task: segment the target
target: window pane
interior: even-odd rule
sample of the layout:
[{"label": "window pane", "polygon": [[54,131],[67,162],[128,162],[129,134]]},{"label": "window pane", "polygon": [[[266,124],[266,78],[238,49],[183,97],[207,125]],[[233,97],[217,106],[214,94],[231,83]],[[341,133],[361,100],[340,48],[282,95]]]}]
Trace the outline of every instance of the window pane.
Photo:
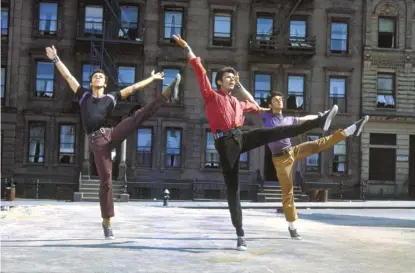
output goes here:
[{"label": "window pane", "polygon": [[386,32],[393,33],[395,29],[395,20],[390,18],[379,18],[379,32]]},{"label": "window pane", "polygon": [[137,28],[138,16],[138,7],[134,6],[121,6],[121,23],[123,28]]},{"label": "window pane", "polygon": [[137,151],[145,151],[150,152],[152,149],[152,130],[149,128],[141,128],[137,130]]},{"label": "window pane", "polygon": [[36,87],[36,92],[43,92],[40,94],[36,94],[39,95],[48,96],[52,96],[53,90],[54,68],[53,63],[49,62],[38,62],[37,65]]},{"label": "window pane", "polygon": [[330,78],[330,97],[333,98],[344,98],[345,96],[346,80],[341,78]]},{"label": "window pane", "polygon": [[334,146],[334,154],[339,155],[345,155],[346,153],[346,142],[344,141],[342,141],[338,143]]},{"label": "window pane", "polygon": [[378,90],[387,91],[388,91],[392,92],[393,88],[393,77],[390,75],[378,75],[377,83],[378,85]]},{"label": "window pane", "polygon": [[331,26],[331,50],[340,51],[346,51],[347,49],[347,38],[348,25],[345,23],[332,23]]},{"label": "window pane", "polygon": [[164,38],[170,38],[174,35],[176,34],[180,34],[181,36],[182,18],[182,12],[180,11],[167,11],[165,12],[164,21],[165,26],[164,31]]},{"label": "window pane", "polygon": [[166,153],[169,154],[175,154],[179,155],[180,154],[181,140],[181,131],[177,130],[169,130],[167,131],[166,148]]},{"label": "window pane", "polygon": [[57,3],[47,3],[43,2],[45,3],[40,3],[39,10],[39,30],[44,31],[56,31],[57,29],[57,7],[58,9]]},{"label": "window pane", "polygon": [[89,78],[92,73],[96,70],[99,69],[99,66],[95,65],[85,64],[82,67],[82,85],[84,88],[88,88],[90,87],[89,85],[90,81]]},{"label": "window pane", "polygon": [[3,66],[1,69],[1,98],[4,98],[5,81],[5,69]]},{"label": "window pane", "polygon": [[231,15],[229,14],[222,14],[216,13],[214,19],[214,37],[219,37],[230,38],[231,28]]},{"label": "window pane", "polygon": [[216,71],[212,71],[211,76],[211,84],[212,88],[216,91],[218,88],[216,84],[215,80],[217,73]]},{"label": "window pane", "polygon": [[248,162],[248,152],[244,152],[246,153],[242,153],[240,156],[240,162]]},{"label": "window pane", "polygon": [[272,35],[273,27],[273,19],[271,18],[263,18],[259,17],[261,18],[257,18],[257,38],[258,40],[262,38],[263,39],[267,38],[263,36],[265,36]]},{"label": "window pane", "polygon": [[126,67],[120,66],[118,69],[118,85],[122,85],[124,86],[133,84],[135,81],[135,67]]},{"label": "window pane", "polygon": [[75,135],[75,127],[71,125],[61,125],[60,128],[60,148],[59,152],[62,153],[74,153]]},{"label": "window pane", "polygon": [[162,87],[162,91],[171,83],[173,82],[176,77],[176,75],[180,73],[180,71],[181,70],[177,69],[165,68],[167,69],[163,69],[164,74],[164,78],[162,83],[163,89]]},{"label": "window pane", "polygon": [[257,102],[263,107],[265,103],[266,105],[266,99],[270,93],[271,91],[271,75],[263,74],[255,74],[255,87],[254,96]]},{"label": "window pane", "polygon": [[44,161],[44,146],[45,128],[45,124],[43,123],[31,123],[29,126],[29,145],[28,158],[28,162],[35,163],[45,162]]},{"label": "window pane", "polygon": [[291,21],[290,22],[290,37],[293,37],[302,38],[306,37],[306,22],[304,21],[297,21],[293,20]]},{"label": "window pane", "polygon": [[288,79],[288,91],[289,95],[291,93],[303,94],[304,82],[304,77],[302,76],[289,76]]},{"label": "window pane", "polygon": [[100,6],[87,6],[85,9],[85,32],[89,33],[98,34],[102,34],[103,11],[103,8]]},{"label": "window pane", "polygon": [[[314,171],[318,171],[319,165],[319,155],[321,154],[314,154],[312,155],[307,157],[306,160],[306,169]],[[307,141],[313,141],[318,139],[319,137],[320,136],[310,135],[308,136],[307,137]]]},{"label": "window pane", "polygon": [[1,11],[1,35],[8,35],[8,8],[3,8],[2,6]]}]

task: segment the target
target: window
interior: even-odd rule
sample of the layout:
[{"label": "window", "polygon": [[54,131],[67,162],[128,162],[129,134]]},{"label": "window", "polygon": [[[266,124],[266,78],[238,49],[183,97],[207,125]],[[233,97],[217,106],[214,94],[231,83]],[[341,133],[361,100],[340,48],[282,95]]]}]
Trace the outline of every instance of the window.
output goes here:
[{"label": "window", "polygon": [[369,180],[393,181],[395,181],[396,169],[396,148],[369,148]]},{"label": "window", "polygon": [[59,130],[60,131],[59,136],[60,134],[59,143],[59,155],[58,157],[59,163],[70,164],[74,164],[75,162],[75,140],[76,136],[75,127],[74,125],[60,125]]},{"label": "window", "polygon": [[336,53],[347,53],[348,51],[348,24],[344,22],[332,22],[331,25],[331,41],[330,48],[331,52]]},{"label": "window", "polygon": [[255,74],[254,81],[254,97],[258,104],[263,107],[267,107],[267,105],[266,100],[269,95],[271,91],[271,75],[267,74]]},{"label": "window", "polygon": [[57,30],[57,21],[58,7],[57,3],[49,2],[41,2],[39,5],[39,21],[38,30],[39,30],[41,34],[54,35],[56,34]]},{"label": "window", "polygon": [[86,6],[85,9],[85,16],[84,33],[91,34],[102,35],[103,33],[103,10],[102,6]]},{"label": "window", "polygon": [[1,35],[3,36],[7,36],[8,34],[8,21],[9,9],[4,7],[2,7],[1,10]]},{"label": "window", "polygon": [[373,145],[388,145],[395,146],[397,142],[397,138],[396,134],[391,134],[375,133],[371,133],[370,136],[370,144]]},{"label": "window", "polygon": [[215,81],[217,73],[216,71],[212,71],[211,74],[211,84],[212,90],[213,88],[216,92],[218,89],[218,88],[216,84],[216,81]]},{"label": "window", "polygon": [[165,165],[166,167],[179,168],[181,165],[181,129],[168,129],[167,131],[166,142],[166,146]]},{"label": "window", "polygon": [[215,12],[214,15],[213,39],[213,45],[222,46],[230,46],[232,45],[231,38],[231,22],[232,18],[230,13],[222,12]]},{"label": "window", "polygon": [[379,17],[378,22],[378,47],[383,48],[396,48],[396,39],[397,41],[396,32],[396,20],[395,18],[385,17]]},{"label": "window", "polygon": [[207,132],[206,137],[206,141],[205,160],[205,168],[219,168],[220,164],[219,155],[215,148],[214,139],[212,132]]},{"label": "window", "polygon": [[43,163],[44,161],[44,152],[45,134],[45,127],[46,127],[45,123],[41,122],[34,122],[29,124],[29,141],[28,162],[31,163]]},{"label": "window", "polygon": [[333,165],[332,167],[333,173],[345,173],[346,171],[346,163],[347,155],[346,157],[347,152],[346,145],[346,141],[344,140],[335,145],[333,149]]},{"label": "window", "polygon": [[273,19],[271,15],[261,15],[257,18],[256,27],[256,40],[270,40],[273,33]]},{"label": "window", "polygon": [[99,69],[99,66],[95,65],[85,64],[82,67],[82,87],[86,88],[90,88],[90,76],[95,70]]},{"label": "window", "polygon": [[52,62],[37,62],[36,81],[35,96],[38,97],[53,97],[54,87],[54,66]]},{"label": "window", "polygon": [[152,129],[150,128],[141,128],[137,130],[137,165],[147,167],[151,167],[152,165]]},{"label": "window", "polygon": [[119,89],[121,89],[131,85],[135,83],[135,67],[119,66],[118,69],[118,80],[117,85]]},{"label": "window", "polygon": [[119,38],[130,39],[136,40],[138,37],[138,7],[134,6],[121,6],[121,28],[119,32]]},{"label": "window", "polygon": [[[319,172],[320,170],[320,154],[318,153],[307,157],[305,160],[305,171],[312,172]],[[307,141],[314,141],[320,138],[316,135],[308,135],[307,137]]]},{"label": "window", "polygon": [[330,107],[334,105],[335,104],[337,104],[340,112],[346,112],[346,101],[345,97],[346,91],[346,80],[345,78],[335,77],[330,77],[329,80],[329,86],[330,90],[329,97],[329,101]]},{"label": "window", "polygon": [[287,105],[287,109],[298,110],[304,109],[304,76],[296,75],[289,75],[288,78],[288,92]]},{"label": "window", "polygon": [[249,154],[250,153],[246,152],[240,155],[240,165],[239,163],[240,169],[248,170],[249,168]]},{"label": "window", "polygon": [[306,36],[306,21],[300,20],[291,20],[290,23],[290,40],[293,41],[301,41],[305,40]]},{"label": "window", "polygon": [[1,86],[1,99],[4,99],[5,95],[5,77],[6,69],[5,67],[1,67],[1,84],[0,82]]},{"label": "window", "polygon": [[182,36],[183,32],[182,30],[183,24],[183,9],[181,8],[166,8],[164,11],[164,39],[170,40],[171,39],[173,35],[178,34]]},{"label": "window", "polygon": [[[176,79],[176,75],[180,73],[180,69],[176,68],[167,68],[163,69],[164,74],[164,78],[162,81],[162,91],[163,91]],[[179,95],[178,97],[180,97]]]},{"label": "window", "polygon": [[389,74],[379,73],[377,76],[377,108],[395,108],[395,102],[394,81],[394,76],[393,74]]}]

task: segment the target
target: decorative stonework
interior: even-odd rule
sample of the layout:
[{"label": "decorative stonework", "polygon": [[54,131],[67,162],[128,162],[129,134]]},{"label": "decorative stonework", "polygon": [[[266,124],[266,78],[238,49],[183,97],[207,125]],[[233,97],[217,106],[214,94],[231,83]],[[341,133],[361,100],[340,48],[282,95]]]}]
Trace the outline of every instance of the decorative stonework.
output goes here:
[{"label": "decorative stonework", "polygon": [[374,11],[374,14],[382,16],[390,16],[397,17],[399,14],[399,10],[395,4],[387,0],[387,1],[382,2],[377,5]]}]

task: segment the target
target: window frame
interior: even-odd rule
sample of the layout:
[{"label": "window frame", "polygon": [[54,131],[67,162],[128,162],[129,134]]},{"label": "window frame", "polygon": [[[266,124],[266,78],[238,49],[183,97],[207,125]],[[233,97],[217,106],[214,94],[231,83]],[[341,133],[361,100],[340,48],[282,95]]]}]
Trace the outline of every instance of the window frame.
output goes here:
[{"label": "window frame", "polygon": [[[135,164],[137,167],[144,168],[152,168],[153,166],[153,162],[154,142],[155,138],[154,133],[154,128],[149,126],[145,127],[141,127],[136,130],[135,153],[136,158],[135,160]],[[138,149],[141,146],[138,146],[139,132],[139,130],[148,130],[150,131],[151,143],[151,147],[145,146],[146,148],[150,148],[150,151],[142,151]],[[149,164],[140,164],[139,160],[140,156],[138,155],[143,154],[143,161],[145,161],[145,159],[146,155],[150,157]]]},{"label": "window frame", "polygon": [[[377,110],[382,109],[397,109],[396,92],[396,85],[397,87],[396,80],[396,74],[394,73],[383,72],[379,71],[376,76],[376,108]],[[382,89],[380,93],[379,91],[379,78],[387,78],[392,80],[392,90],[391,94],[386,92]],[[392,96],[392,97],[394,101],[393,107],[379,107],[378,96]],[[379,75],[383,75],[385,77],[380,77]]]},{"label": "window frame", "polygon": [[[211,138],[213,141],[213,146],[215,145],[214,140],[212,132],[208,129],[206,129],[205,132],[205,136],[204,155],[204,161],[203,159],[204,164],[204,166],[203,164],[204,169],[215,169],[217,170],[221,168],[220,163],[220,158],[218,152],[217,152],[215,147],[212,149],[210,149],[208,150],[208,145],[209,137],[207,136],[211,135],[213,137]],[[210,161],[210,162],[207,160],[208,154],[212,154],[216,155],[217,161]],[[213,151],[211,152],[207,153],[209,152],[208,151]]]},{"label": "window frame", "polygon": [[165,20],[166,16],[166,12],[181,12],[182,17],[180,29],[180,35],[184,40],[185,38],[185,31],[184,33],[185,25],[185,18],[186,8],[181,6],[167,5],[162,7],[162,18],[161,22],[162,26],[160,29],[162,33],[160,33],[160,37],[163,42],[165,43],[169,43],[176,44],[172,37],[168,38],[166,38],[166,22]]},{"label": "window frame", "polygon": [[[396,49],[398,46],[398,23],[399,20],[396,17],[392,16],[387,16],[379,15],[377,18],[377,47],[379,48],[383,48]],[[393,43],[392,47],[381,47],[379,44],[380,28],[380,19],[388,19],[392,20],[394,24],[393,35]]]},{"label": "window frame", "polygon": [[[3,28],[2,24],[1,26],[1,36],[4,37],[8,37],[9,33],[10,21],[10,8],[7,6],[3,6],[1,7],[1,11],[3,14],[3,9],[7,10],[7,24],[5,28]],[[7,30],[5,32],[5,34],[3,30]],[[3,16],[0,17],[3,18]],[[3,22],[2,20],[1,22]]]},{"label": "window frame", "polygon": [[[124,23],[128,21],[122,21],[122,8],[125,7],[133,7],[137,9],[137,16],[136,27],[134,28],[132,27],[124,28],[124,30],[127,34],[127,36],[124,35],[124,32],[119,29],[118,34],[118,39],[123,39],[127,40],[130,39],[134,40],[142,38],[140,34],[140,28],[141,12],[142,6],[138,4],[126,3],[119,3],[120,7],[120,15],[119,13],[120,18],[121,28],[123,23]],[[135,32],[135,37],[133,37],[127,33],[131,30],[131,32]]]},{"label": "window frame", "polygon": [[[178,70],[178,73],[182,75],[183,68],[179,66],[173,65],[164,65],[160,67],[159,71],[165,72],[165,69],[172,70]],[[182,91],[183,81],[181,81],[178,88],[179,88],[178,93],[178,102],[176,103],[169,103],[169,105],[179,104],[183,104]],[[160,95],[168,85],[167,84],[165,88],[164,85],[164,84],[166,77],[166,73],[164,73],[164,80],[161,80],[159,85],[160,91]],[[174,82],[174,79],[173,80]]]},{"label": "window frame", "polygon": [[[305,111],[306,109],[306,76],[305,74],[295,73],[288,73],[287,76],[287,82],[286,97],[286,101],[284,102],[286,110],[297,111]],[[289,108],[288,107],[288,100],[290,96],[289,83],[290,76],[291,77],[302,77],[303,79],[302,95],[303,99],[303,104],[301,108],[295,108],[297,109]]]},{"label": "window frame", "polygon": [[[40,165],[45,165],[46,163],[47,152],[46,141],[46,136],[47,122],[45,121],[30,120],[27,125],[28,127],[27,144],[26,160],[25,160],[27,164]],[[30,159],[36,155],[31,156],[30,151],[30,146],[32,142],[31,139],[31,129],[32,125],[42,125],[42,126],[44,130],[43,135],[43,161],[41,162],[30,162]],[[42,157],[42,156],[39,156],[39,158]]]},{"label": "window frame", "polygon": [[[171,169],[178,169],[182,168],[184,162],[183,161],[183,128],[177,127],[165,127],[164,129],[165,133],[164,142],[165,140],[164,151],[164,155],[163,164],[164,168]],[[167,139],[169,130],[170,131],[176,131],[180,132],[180,145],[179,152],[178,157],[179,155],[179,161],[178,166],[169,166],[165,163],[167,163],[167,157],[173,155],[177,156],[175,155],[177,154],[169,154],[167,151],[168,147],[168,143]],[[173,148],[176,149],[178,148]]]},{"label": "window frame", "polygon": [[[309,33],[308,25],[308,21],[306,17],[302,16],[293,16],[290,18],[289,25],[289,37],[290,41],[303,41],[307,39]],[[306,23],[305,24],[305,30],[304,37],[291,36],[291,22],[293,21],[297,21]]]},{"label": "window frame", "polygon": [[[45,1],[37,1],[36,5],[36,21],[34,25],[35,31],[36,36],[41,37],[58,37],[60,33],[60,28],[61,28],[60,24],[60,20],[61,14],[60,15],[61,6],[60,1],[57,1],[47,0]],[[40,29],[42,19],[41,18],[41,5],[44,4],[56,4],[56,20],[48,20],[56,23],[56,29],[55,31],[45,30],[47,29],[41,30],[41,27]]]},{"label": "window frame", "polygon": [[[260,106],[265,107],[266,101],[266,97],[263,99],[265,99],[262,105],[261,106],[261,102],[258,102],[258,98],[256,95],[257,90],[256,89],[256,76],[259,75],[268,75],[270,78],[270,89],[268,95],[271,94],[271,93],[273,89],[273,74],[270,72],[255,71],[253,77],[253,96],[254,98],[257,102]],[[263,90],[258,90],[261,91],[265,91]]]},{"label": "window frame", "polygon": [[[270,13],[258,12],[255,15],[255,40],[258,41],[265,41],[270,40],[273,35],[275,28],[275,14]],[[272,29],[271,34],[258,33],[258,19],[271,19],[272,21]],[[261,37],[264,38],[266,39],[261,39]]]},{"label": "window frame", "polygon": [[[59,123],[58,126],[58,141],[57,158],[58,164],[65,165],[73,165],[77,163],[76,161],[77,159],[77,147],[76,149],[77,143],[77,124],[71,123]],[[61,150],[60,152],[62,142],[61,141],[61,134],[62,126],[72,126],[74,131],[74,136],[73,134],[74,139],[73,146],[73,163],[62,163],[60,162]],[[66,154],[71,154],[69,153],[63,153]],[[66,144],[68,143],[63,143]]]},{"label": "window frame", "polygon": [[[346,139],[344,140],[339,142],[334,145],[332,151],[333,156],[332,157],[332,174],[343,175],[347,174],[348,170],[348,143]],[[344,142],[345,152],[344,154],[339,154],[335,153],[335,147],[340,144]],[[335,167],[334,169],[335,164],[341,165],[339,164],[344,164],[344,170],[343,172],[335,171]],[[344,157],[344,161],[338,160],[336,160],[336,156],[342,157],[343,156]]]},{"label": "window frame", "polygon": [[[348,84],[348,78],[347,76],[335,75],[329,75],[328,78],[328,107],[332,107],[334,105],[332,104],[337,104],[339,107],[339,112],[346,113],[347,113],[347,98],[348,88],[347,90]],[[336,99],[340,99],[338,98],[340,97],[332,97],[331,90],[331,80],[334,79],[340,79],[344,81],[344,93],[343,98],[341,98],[344,102],[342,103],[344,103],[343,107],[336,101],[334,100]]]},{"label": "window frame", "polygon": [[[329,34],[330,40],[329,47],[330,53],[335,54],[348,54],[350,51],[350,24],[348,20],[341,19],[337,19],[337,18],[330,21],[330,30]],[[332,45],[332,41],[333,41],[332,37],[333,33],[333,24],[344,24],[347,26],[346,41],[346,49],[344,50],[336,50],[338,49],[333,50]],[[335,39],[338,40],[344,41],[344,39]]]},{"label": "window frame", "polygon": [[[233,20],[233,12],[229,10],[213,10],[212,20],[213,20],[212,30],[211,37],[212,42],[212,46],[232,47],[233,41],[233,29],[234,25]],[[219,33],[220,32],[216,32],[216,17],[218,16],[221,15],[224,17],[226,17],[222,15],[227,15],[228,16],[230,20],[229,25],[229,37],[225,37],[215,36],[215,33]]]},{"label": "window frame", "polygon": [[[321,173],[322,167],[322,162],[321,151],[320,153],[316,153],[304,159],[305,163],[304,164],[304,169],[306,173]],[[307,142],[312,141],[314,141],[322,137],[318,134],[307,134],[306,136],[306,140]],[[311,165],[308,165],[308,163],[307,159],[313,156],[318,156],[317,163],[318,164],[316,167]],[[316,137],[316,139],[309,139],[309,137]]]},{"label": "window frame", "polygon": [[[104,19],[105,15],[105,11],[104,4],[98,4],[90,3],[92,4],[88,4],[83,7],[83,15],[84,17],[82,31],[83,29],[83,34],[89,36],[102,37],[104,34],[104,25],[105,21]],[[102,15],[101,22],[89,21],[87,21],[87,9],[88,7],[97,8],[101,8],[102,10]],[[101,29],[100,33],[94,31],[93,32],[94,28],[88,29],[86,27],[89,22],[93,26],[97,25],[95,26],[101,25]]]},{"label": "window frame", "polygon": [[[35,62],[35,68],[34,66],[35,72],[34,79],[33,94],[32,92],[34,98],[41,99],[53,99],[55,98],[56,84],[55,79],[56,81],[55,73],[56,75],[55,65],[50,60],[40,59],[36,59]],[[39,63],[47,63],[52,65],[53,77],[52,79],[38,79],[38,67]],[[53,88],[52,92],[43,92],[45,93],[51,93],[52,95],[53,96],[47,97],[48,96],[43,97],[37,94],[42,92],[43,91],[37,91],[37,81],[39,80],[47,80],[47,81],[51,80],[52,82],[52,88]]]}]

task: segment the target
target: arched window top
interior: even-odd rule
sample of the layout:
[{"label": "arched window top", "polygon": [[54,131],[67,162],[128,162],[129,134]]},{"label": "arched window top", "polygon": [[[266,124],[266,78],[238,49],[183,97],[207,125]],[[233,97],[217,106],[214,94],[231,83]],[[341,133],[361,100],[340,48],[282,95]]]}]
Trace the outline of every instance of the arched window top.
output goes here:
[{"label": "arched window top", "polygon": [[405,17],[405,11],[404,13],[405,7],[405,3],[402,1],[393,2],[389,0],[384,0],[386,1],[381,1],[375,8],[373,13],[379,16],[404,17]]}]

